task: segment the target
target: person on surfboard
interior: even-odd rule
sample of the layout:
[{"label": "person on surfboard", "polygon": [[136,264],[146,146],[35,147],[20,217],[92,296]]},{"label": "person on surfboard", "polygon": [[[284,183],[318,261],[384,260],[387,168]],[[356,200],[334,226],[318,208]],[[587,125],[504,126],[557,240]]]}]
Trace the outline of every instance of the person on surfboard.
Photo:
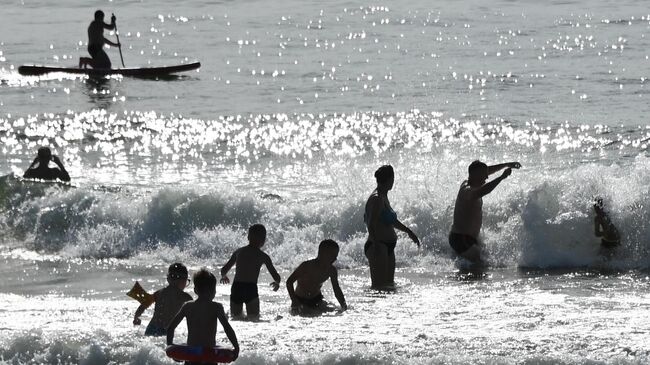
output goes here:
[{"label": "person on surfboard", "polygon": [[140,315],[152,304],[155,303],[154,314],[145,330],[145,336],[164,336],[167,332],[166,327],[178,312],[183,304],[193,299],[187,292],[183,291],[188,283],[188,271],[184,264],[179,263],[175,263],[169,266],[167,277],[168,286],[155,292],[152,296],[151,300],[143,302],[136,310],[133,321],[133,325],[141,325]]},{"label": "person on surfboard", "polygon": [[86,68],[89,64],[92,68],[99,69],[111,69],[111,62],[108,56],[103,49],[105,43],[115,47],[120,47],[120,43],[115,43],[105,38],[103,33],[104,29],[113,30],[115,29],[116,16],[112,15],[110,24],[104,23],[104,13],[100,10],[96,10],[94,17],[94,21],[91,22],[88,28],[88,52],[91,56],[91,58],[85,57],[80,57],[79,64],[79,68]]},{"label": "person on surfboard", "polygon": [[[510,176],[512,169],[519,169],[522,165],[518,162],[511,162],[489,166],[477,159],[468,166],[468,179],[462,182],[456,199],[453,218],[453,222],[449,236],[449,244],[457,254],[475,264],[481,263],[481,250],[478,239],[482,224],[482,197],[492,192],[501,181]],[[486,183],[488,176],[505,168],[502,175]]]},{"label": "person on surfboard", "polygon": [[240,350],[237,338],[235,333],[228,321],[223,306],[219,303],[213,301],[216,293],[216,277],[203,267],[193,275],[194,285],[194,291],[198,297],[196,300],[185,303],[170,323],[167,329],[167,345],[173,345],[174,336],[174,332],[176,328],[185,317],[187,324],[187,346],[194,346],[206,348],[210,348],[215,347],[216,343],[215,339],[217,328],[217,322],[220,322],[223,327],[224,331],[234,348],[235,358],[237,358]]},{"label": "person on surfboard", "polygon": [[[50,148],[46,147],[41,147],[38,151],[37,156],[29,167],[24,173],[23,178],[31,179],[52,180],[58,179],[65,182],[69,182],[71,180],[69,175],[58,156],[52,154]],[[49,163],[50,161],[54,162],[59,168],[49,168]]]},{"label": "person on surfboard", "polygon": [[257,319],[260,314],[260,303],[257,284],[261,266],[265,265],[268,271],[272,275],[274,281],[271,285],[274,291],[278,290],[281,278],[274,266],[270,257],[265,253],[261,249],[266,240],[266,228],[261,224],[253,224],[248,231],[248,238],[249,244],[236,250],[228,261],[221,270],[221,283],[228,284],[230,280],[227,275],[228,271],[236,264],[236,273],[231,287],[230,306],[230,313],[233,318],[241,318],[243,313],[243,305],[246,305],[247,318],[252,319]]},{"label": "person on surfboard", "polygon": [[[286,282],[286,286],[292,303],[292,310],[299,310],[303,309],[312,310],[327,310],[327,305],[321,292],[322,284],[329,279],[336,298],[340,305],[342,310],[347,310],[347,306],[344,295],[339,285],[337,268],[332,264],[336,261],[339,251],[339,247],[337,243],[330,239],[326,239],[319,244],[318,253],[316,258],[302,262],[288,278]],[[297,281],[297,287],[293,287]]]}]

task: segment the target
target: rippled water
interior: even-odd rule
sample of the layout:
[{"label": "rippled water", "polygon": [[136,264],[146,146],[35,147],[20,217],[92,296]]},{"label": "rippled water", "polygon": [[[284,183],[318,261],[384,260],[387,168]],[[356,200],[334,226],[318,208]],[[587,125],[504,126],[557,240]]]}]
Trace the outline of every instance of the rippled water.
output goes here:
[{"label": "rippled water", "polygon": [[[338,264],[350,311],[314,318],[289,316],[287,294],[262,288],[263,322],[234,322],[243,350],[239,363],[454,364],[644,364],[649,358],[650,178],[648,101],[650,14],[642,1],[388,1],[383,3],[278,1],[97,3],[67,0],[52,4],[43,0],[3,4],[0,22],[0,271],[4,279],[0,286],[0,363],[170,364],[160,339],[145,338],[129,323],[136,304],[123,296],[134,280],[141,280],[149,291],[162,286],[166,265],[182,260],[194,271],[204,265],[216,270],[245,239],[246,226],[261,221],[269,230],[267,250],[285,278],[300,261],[314,256],[317,242],[330,236],[342,244]],[[362,207],[373,186],[373,171],[384,162],[394,164],[397,176],[390,203],[424,243],[420,251],[401,237],[397,249],[399,292],[389,295],[370,291],[363,245],[365,238]],[[447,244],[453,201],[469,162],[477,158],[491,162],[518,160],[524,165],[485,199],[483,236],[491,269],[481,276],[464,273]],[[161,80],[116,77],[100,80],[61,74],[24,78],[15,71],[22,64],[74,66],[86,51],[86,28],[96,7],[116,13],[126,67],[202,62],[201,70]],[[74,186],[26,183],[18,179],[40,145],[48,145],[61,156],[72,177]],[[598,241],[593,235],[592,200],[602,196],[623,238],[623,245],[609,261],[599,255]],[[217,300],[227,304],[228,287],[219,286]],[[113,65],[119,65],[119,52],[108,49]]]}]

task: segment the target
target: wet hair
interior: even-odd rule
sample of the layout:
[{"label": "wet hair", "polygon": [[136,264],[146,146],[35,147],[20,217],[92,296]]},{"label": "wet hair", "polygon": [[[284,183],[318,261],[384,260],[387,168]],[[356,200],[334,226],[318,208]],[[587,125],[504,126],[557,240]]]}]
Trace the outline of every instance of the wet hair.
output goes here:
[{"label": "wet hair", "polygon": [[339,251],[339,246],[334,240],[330,239],[327,239],[320,242],[318,250],[318,256],[319,256],[324,252],[322,251],[329,250],[329,249]]},{"label": "wet hair", "polygon": [[259,238],[265,238],[267,233],[265,226],[261,224],[253,224],[253,225],[249,227],[248,234],[249,236]]},{"label": "wet hair", "polygon": [[468,169],[468,173],[471,175],[481,170],[487,169],[488,165],[478,160],[474,160],[469,166]]},{"label": "wet hair", "polygon": [[376,179],[377,183],[383,183],[387,182],[391,179],[394,178],[394,171],[392,166],[390,165],[383,165],[375,171],[374,175]]},{"label": "wet hair", "polygon": [[51,159],[52,155],[52,153],[49,147],[40,147],[38,150],[37,155],[40,160],[44,161],[48,161]]},{"label": "wet hair", "polygon": [[97,10],[94,14],[94,19],[96,20],[100,20],[104,19],[104,12],[100,10]]},{"label": "wet hair", "polygon": [[168,279],[186,279],[188,276],[188,271],[186,267],[186,266],[181,263],[173,263],[173,264],[169,266],[167,275]]},{"label": "wet hair", "polygon": [[193,275],[194,287],[196,293],[204,293],[209,292],[215,290],[217,281],[215,276],[205,268],[202,268]]}]

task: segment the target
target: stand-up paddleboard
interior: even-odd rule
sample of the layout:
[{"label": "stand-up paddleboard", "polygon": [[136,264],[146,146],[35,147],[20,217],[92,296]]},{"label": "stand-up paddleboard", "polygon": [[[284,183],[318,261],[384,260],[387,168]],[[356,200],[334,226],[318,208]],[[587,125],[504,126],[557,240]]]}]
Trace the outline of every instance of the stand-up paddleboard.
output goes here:
[{"label": "stand-up paddleboard", "polygon": [[154,302],[154,296],[146,292],[137,281],[136,281],[131,289],[126,295],[130,297],[147,306]]},{"label": "stand-up paddleboard", "polygon": [[234,350],[217,347],[206,347],[177,345],[169,345],[166,349],[167,356],[175,360],[202,363],[229,363],[235,360],[236,358]]},{"label": "stand-up paddleboard", "polygon": [[133,68],[101,69],[70,67],[57,67],[47,66],[25,65],[19,67],[18,71],[21,75],[30,76],[37,76],[57,72],[76,74],[82,74],[92,76],[99,76],[118,75],[134,77],[152,77],[167,76],[172,74],[194,70],[200,68],[200,62],[176,65],[172,66],[153,67]]}]

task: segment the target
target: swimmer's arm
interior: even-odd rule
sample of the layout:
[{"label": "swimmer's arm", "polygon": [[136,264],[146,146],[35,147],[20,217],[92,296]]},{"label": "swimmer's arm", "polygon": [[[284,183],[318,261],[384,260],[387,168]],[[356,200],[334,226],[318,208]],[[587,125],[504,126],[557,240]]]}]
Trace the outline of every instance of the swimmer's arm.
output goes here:
[{"label": "swimmer's arm", "polygon": [[65,182],[69,182],[71,180],[69,175],[67,171],[60,160],[58,156],[54,155],[52,157],[52,161],[59,167],[59,171],[58,178],[63,181]]},{"label": "swimmer's arm", "polygon": [[489,166],[488,167],[488,175],[490,175],[501,170],[505,168],[512,168],[519,169],[522,165],[518,162],[507,162],[509,163],[505,163]]},{"label": "swimmer's arm", "polygon": [[409,238],[419,246],[420,242],[418,238],[413,231],[404,225],[401,221],[397,220],[393,225],[393,227],[399,230],[408,234]]},{"label": "swimmer's arm", "polygon": [[474,198],[479,198],[489,194],[498,186],[501,181],[505,180],[511,173],[511,168],[507,168],[502,174],[502,175],[485,184],[476,190]]},{"label": "swimmer's arm", "polygon": [[151,296],[153,297],[153,301],[149,301],[141,303],[139,307],[137,308],[135,313],[134,315],[133,324],[136,325],[140,325],[141,323],[140,317],[146,309],[150,307],[152,303],[154,303],[155,302],[157,297],[158,291],[157,291]]},{"label": "swimmer's arm", "polygon": [[330,278],[334,294],[341,307],[343,310],[347,310],[347,305],[345,300],[344,295],[340,287],[338,280],[338,274],[336,268],[332,267],[330,275]]},{"label": "swimmer's arm", "polygon": [[270,284],[273,286],[273,290],[276,291],[279,289],[279,283],[281,282],[281,278],[274,266],[271,259],[268,255],[265,255],[265,265],[271,276],[273,277],[274,283]]},{"label": "swimmer's arm", "polygon": [[230,282],[229,278],[227,276],[228,271],[235,265],[238,250],[236,250],[231,257],[228,262],[224,265],[220,271],[221,275],[221,280],[219,281],[223,284],[226,284]]},{"label": "swimmer's arm", "polygon": [[174,318],[172,319],[167,328],[167,345],[172,345],[173,343],[174,336],[174,332],[176,328],[178,325],[186,315],[187,307],[187,303],[181,307],[181,308]]},{"label": "swimmer's arm", "polygon": [[304,275],[305,267],[304,263],[303,263],[298,266],[298,267],[288,278],[286,282],[286,285],[288,293],[292,302],[292,306],[296,304],[297,304],[296,296],[295,293],[294,284],[298,279],[298,278],[303,276]]},{"label": "swimmer's arm", "polygon": [[216,303],[217,307],[217,317],[223,328],[229,340],[234,347],[235,355],[235,359],[237,358],[240,350],[238,342],[236,335],[227,318],[224,310],[222,305]]},{"label": "swimmer's arm", "polygon": [[601,221],[600,217],[596,216],[594,219],[594,233],[596,237],[602,237],[604,232],[603,232],[602,228]]}]

